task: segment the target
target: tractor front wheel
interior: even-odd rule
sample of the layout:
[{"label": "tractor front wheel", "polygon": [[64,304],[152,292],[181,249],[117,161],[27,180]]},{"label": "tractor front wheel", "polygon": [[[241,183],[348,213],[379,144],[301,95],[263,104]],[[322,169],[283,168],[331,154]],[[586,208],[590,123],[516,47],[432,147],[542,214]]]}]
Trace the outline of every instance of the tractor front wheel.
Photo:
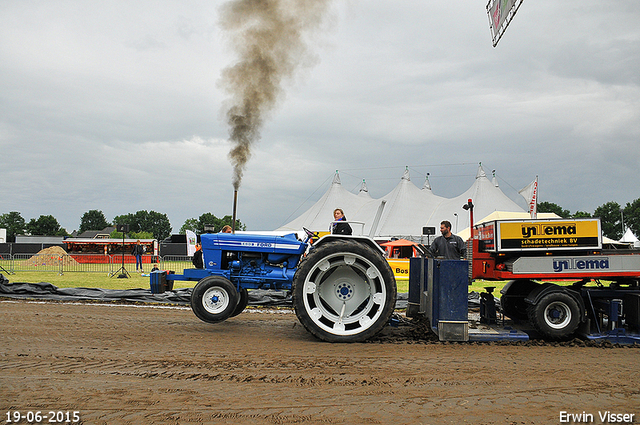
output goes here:
[{"label": "tractor front wheel", "polygon": [[194,314],[200,319],[209,323],[217,323],[225,320],[232,316],[239,304],[239,294],[235,287],[228,279],[218,276],[211,276],[201,279],[193,290],[190,303]]}]

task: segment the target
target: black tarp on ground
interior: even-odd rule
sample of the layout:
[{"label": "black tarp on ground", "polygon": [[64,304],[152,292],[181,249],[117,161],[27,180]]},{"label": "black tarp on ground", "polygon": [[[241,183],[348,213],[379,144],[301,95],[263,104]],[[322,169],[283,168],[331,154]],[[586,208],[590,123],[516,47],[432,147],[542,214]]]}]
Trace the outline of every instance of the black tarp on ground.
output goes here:
[{"label": "black tarp on ground", "polygon": [[154,303],[181,304],[189,304],[191,288],[180,289],[159,294],[152,294],[149,289],[140,289],[114,290],[95,288],[59,288],[49,283],[44,282],[36,283],[12,283],[2,282],[0,285],[0,297],[27,299],[49,300],[62,301],[100,301],[111,302],[116,301]]},{"label": "black tarp on ground", "polygon": [[[95,288],[59,288],[49,283],[44,282],[36,283],[11,283],[0,273],[0,297],[19,299],[29,299],[63,301],[89,301],[149,303],[166,304],[189,305],[192,288],[181,288],[159,294],[154,294],[148,289],[115,290]],[[291,291],[265,290],[256,289],[249,291],[249,305],[260,306],[285,307],[292,307]],[[398,294],[396,308],[403,309],[407,306],[407,294]]]}]

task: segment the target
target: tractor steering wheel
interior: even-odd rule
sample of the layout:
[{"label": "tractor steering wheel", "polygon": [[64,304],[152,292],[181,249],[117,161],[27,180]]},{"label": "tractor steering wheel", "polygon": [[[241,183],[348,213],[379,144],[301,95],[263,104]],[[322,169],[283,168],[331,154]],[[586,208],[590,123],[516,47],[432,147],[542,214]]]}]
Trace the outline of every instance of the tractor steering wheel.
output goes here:
[{"label": "tractor steering wheel", "polygon": [[316,233],[315,233],[304,227],[302,228],[305,233],[306,233],[307,237],[307,239],[303,242],[307,242],[315,237],[317,237]]}]

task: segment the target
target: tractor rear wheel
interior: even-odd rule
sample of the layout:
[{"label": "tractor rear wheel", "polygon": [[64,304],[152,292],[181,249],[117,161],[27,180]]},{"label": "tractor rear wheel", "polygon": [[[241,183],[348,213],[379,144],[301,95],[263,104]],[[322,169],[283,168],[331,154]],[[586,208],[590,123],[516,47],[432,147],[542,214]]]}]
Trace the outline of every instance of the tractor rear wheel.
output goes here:
[{"label": "tractor rear wheel", "polygon": [[293,302],[296,314],[299,320],[307,330],[319,339],[330,342],[355,342],[362,341],[376,334],[388,323],[395,306],[396,284],[391,268],[383,256],[372,247],[354,240],[329,241],[313,249],[300,265],[293,278]]},{"label": "tractor rear wheel", "polygon": [[228,279],[218,276],[209,276],[199,281],[197,285],[193,289],[190,302],[192,310],[197,317],[206,322],[211,323],[217,323],[225,320],[232,316],[238,306],[239,300],[239,294],[235,287]]}]

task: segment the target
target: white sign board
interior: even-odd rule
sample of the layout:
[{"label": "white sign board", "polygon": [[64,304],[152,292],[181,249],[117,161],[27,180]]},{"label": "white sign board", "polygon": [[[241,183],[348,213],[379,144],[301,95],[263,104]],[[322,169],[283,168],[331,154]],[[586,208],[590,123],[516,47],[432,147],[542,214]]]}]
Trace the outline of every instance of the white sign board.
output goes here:
[{"label": "white sign board", "polygon": [[6,243],[6,229],[0,229],[0,243]]}]

